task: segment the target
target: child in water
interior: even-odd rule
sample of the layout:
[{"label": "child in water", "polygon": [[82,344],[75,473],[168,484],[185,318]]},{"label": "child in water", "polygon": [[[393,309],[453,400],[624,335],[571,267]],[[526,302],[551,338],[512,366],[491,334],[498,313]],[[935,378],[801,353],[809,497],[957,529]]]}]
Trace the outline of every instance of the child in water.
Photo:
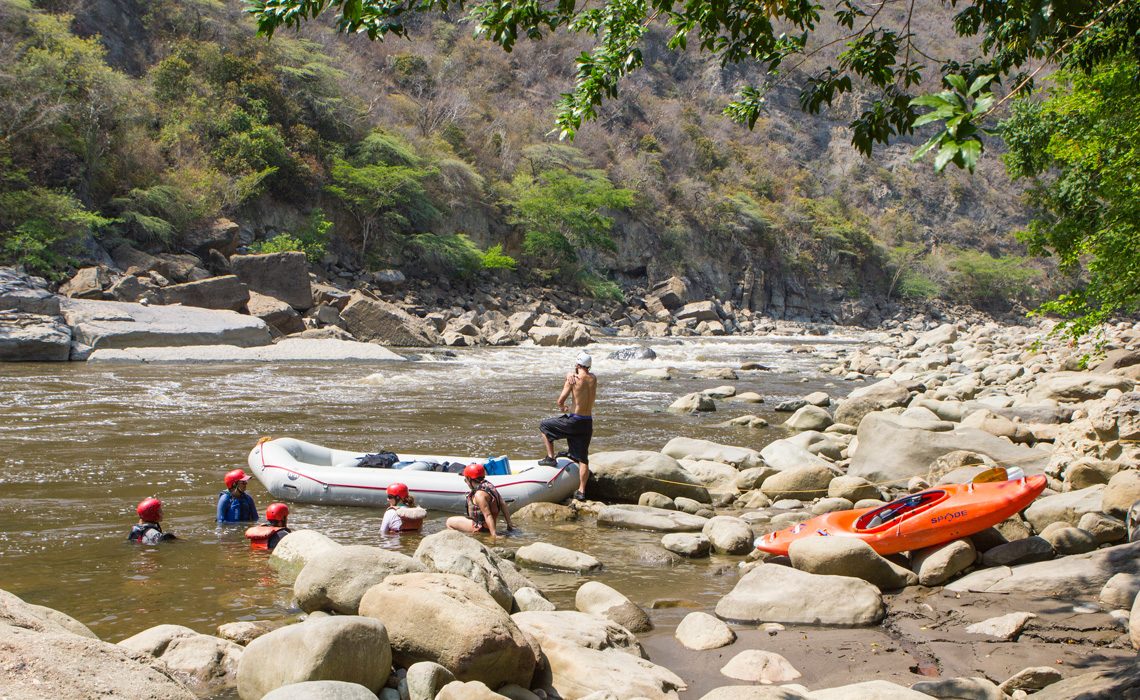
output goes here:
[{"label": "child in water", "polygon": [[139,522],[133,526],[128,537],[129,541],[145,544],[152,544],[175,539],[174,535],[170,533],[164,533],[160,524],[163,515],[162,510],[162,503],[159,499],[151,497],[145,499],[138,504],[136,511],[139,517]]},{"label": "child in water", "polygon": [[266,509],[267,525],[259,525],[251,527],[246,530],[245,535],[251,541],[251,548],[273,550],[284,537],[291,532],[287,525],[287,519],[290,511],[285,503],[273,503]]}]

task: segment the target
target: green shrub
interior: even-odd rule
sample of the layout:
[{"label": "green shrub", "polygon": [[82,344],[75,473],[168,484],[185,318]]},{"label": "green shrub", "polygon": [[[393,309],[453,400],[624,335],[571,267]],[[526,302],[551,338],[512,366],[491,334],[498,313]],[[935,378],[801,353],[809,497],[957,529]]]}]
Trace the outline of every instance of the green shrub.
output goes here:
[{"label": "green shrub", "polygon": [[487,249],[481,256],[481,263],[483,268],[488,270],[501,269],[516,269],[517,265],[517,261],[512,257],[503,253],[503,249],[502,244],[497,244]]},{"label": "green shrub", "polygon": [[938,297],[942,291],[938,284],[918,271],[908,271],[903,273],[897,285],[897,292],[900,297],[911,300],[930,300]]},{"label": "green shrub", "polygon": [[22,265],[30,272],[53,279],[61,279],[67,267],[74,264],[72,255],[78,252],[83,238],[110,224],[111,220],[89,211],[71,193],[37,187],[0,192],[0,263]]},{"label": "green shrub", "polygon": [[431,233],[420,233],[409,236],[405,248],[426,266],[447,274],[452,274],[461,278],[469,278],[481,268],[483,254],[470,238],[463,233],[442,235]]},{"label": "green shrub", "polygon": [[625,301],[624,294],[619,285],[592,272],[583,272],[578,279],[580,285],[591,297],[602,300],[622,303]]},{"label": "green shrub", "polygon": [[968,250],[956,250],[950,265],[952,276],[949,291],[952,299],[986,307],[994,303],[1003,304],[1012,299],[1026,299],[1032,292],[1043,275],[1039,270],[1029,267],[1027,259],[1019,256],[993,257],[983,252]]},{"label": "green shrub", "polygon": [[305,253],[307,260],[312,263],[318,263],[326,253],[330,236],[333,226],[332,222],[326,219],[321,209],[315,208],[310,214],[308,224],[295,236],[287,232],[280,233],[262,242],[256,242],[249,247],[251,251],[260,254],[297,251]]}]

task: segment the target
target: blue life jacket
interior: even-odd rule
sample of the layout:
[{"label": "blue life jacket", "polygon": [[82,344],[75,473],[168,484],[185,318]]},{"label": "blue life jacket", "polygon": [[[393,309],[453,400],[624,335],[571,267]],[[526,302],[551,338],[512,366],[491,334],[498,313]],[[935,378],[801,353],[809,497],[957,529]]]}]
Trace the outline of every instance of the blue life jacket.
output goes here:
[{"label": "blue life jacket", "polygon": [[257,510],[254,501],[251,496],[247,493],[235,498],[227,491],[222,491],[219,496],[217,511],[217,522],[255,522],[259,519]]}]

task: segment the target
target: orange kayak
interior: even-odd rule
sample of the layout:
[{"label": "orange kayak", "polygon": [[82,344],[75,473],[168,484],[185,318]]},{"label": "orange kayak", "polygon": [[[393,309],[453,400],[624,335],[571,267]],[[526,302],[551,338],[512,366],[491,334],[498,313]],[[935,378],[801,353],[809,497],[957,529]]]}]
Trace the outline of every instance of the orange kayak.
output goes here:
[{"label": "orange kayak", "polygon": [[786,555],[791,543],[798,539],[817,536],[856,537],[866,542],[879,554],[889,554],[920,549],[947,542],[973,534],[999,523],[1028,506],[1045,489],[1046,479],[1042,474],[1009,481],[947,485],[907,496],[882,506],[828,513],[755,539],[756,549],[773,554]]}]

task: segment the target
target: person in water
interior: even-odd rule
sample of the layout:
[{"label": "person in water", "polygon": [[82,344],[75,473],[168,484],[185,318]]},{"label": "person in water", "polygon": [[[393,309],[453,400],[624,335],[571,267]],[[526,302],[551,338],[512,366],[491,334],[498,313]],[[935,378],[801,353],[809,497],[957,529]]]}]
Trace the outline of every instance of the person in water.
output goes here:
[{"label": "person in water", "polygon": [[388,505],[381,526],[381,534],[387,535],[410,531],[419,530],[426,512],[425,510],[416,506],[414,498],[410,494],[407,486],[402,483],[394,483],[386,488]]},{"label": "person in water", "polygon": [[145,544],[152,544],[175,539],[173,534],[163,532],[160,523],[162,519],[162,503],[159,499],[151,497],[141,501],[136,508],[139,520],[132,528],[128,536],[129,541]]},{"label": "person in water", "polygon": [[255,503],[252,497],[246,492],[247,484],[251,477],[241,469],[236,469],[227,473],[224,478],[226,489],[219,494],[216,518],[218,522],[230,523],[241,522],[256,522],[259,518]]},{"label": "person in water", "polygon": [[273,550],[282,539],[291,532],[287,524],[289,509],[285,503],[272,503],[266,510],[267,525],[258,525],[247,529],[245,535],[251,542],[251,547],[255,549],[262,549]]},{"label": "person in water", "polygon": [[473,463],[464,468],[463,475],[469,490],[466,500],[467,516],[454,516],[447,519],[446,526],[451,529],[473,534],[487,531],[493,538],[497,536],[496,526],[497,520],[500,515],[504,518],[507,531],[514,529],[507,505],[502,497],[491,483],[486,480],[485,468],[481,464]]},{"label": "person in water", "polygon": [[[588,452],[593,430],[592,413],[596,396],[597,383],[596,376],[591,373],[592,358],[587,352],[581,352],[576,357],[574,370],[567,373],[563,388],[557,400],[557,407],[563,414],[541,420],[540,428],[547,456],[538,463],[544,466],[557,466],[554,451],[554,440],[567,439],[569,458],[577,464],[579,469],[579,488],[572,497],[577,500],[584,500],[589,475]],[[569,414],[566,402],[569,398],[573,399],[574,411]]]}]

